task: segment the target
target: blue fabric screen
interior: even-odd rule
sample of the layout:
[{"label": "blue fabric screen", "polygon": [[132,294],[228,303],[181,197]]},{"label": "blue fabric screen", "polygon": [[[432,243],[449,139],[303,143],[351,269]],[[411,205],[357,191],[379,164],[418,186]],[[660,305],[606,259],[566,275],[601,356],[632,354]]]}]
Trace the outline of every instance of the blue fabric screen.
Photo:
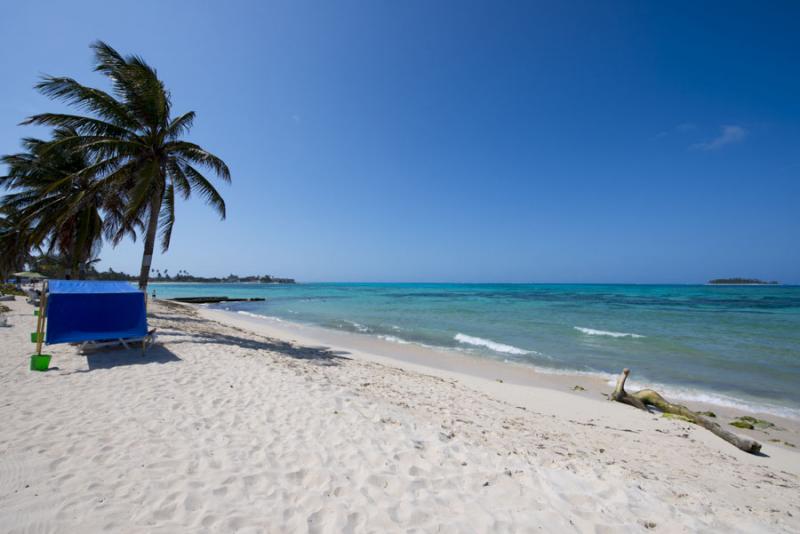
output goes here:
[{"label": "blue fabric screen", "polygon": [[126,282],[98,281],[77,281],[53,280],[48,282],[46,337],[46,344],[142,337],[147,334],[147,326],[144,293]]}]

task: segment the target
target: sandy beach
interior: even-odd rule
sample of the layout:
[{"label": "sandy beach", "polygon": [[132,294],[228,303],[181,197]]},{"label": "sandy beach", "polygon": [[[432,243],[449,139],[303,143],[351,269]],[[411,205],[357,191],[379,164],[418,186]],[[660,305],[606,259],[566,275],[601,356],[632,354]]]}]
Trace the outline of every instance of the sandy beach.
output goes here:
[{"label": "sandy beach", "polygon": [[82,354],[68,344],[46,347],[53,356],[50,372],[37,373],[27,370],[34,319],[31,306],[19,299],[10,303],[9,328],[0,328],[0,532],[467,532],[798,532],[800,525],[800,453],[769,441],[774,435],[752,434],[764,443],[763,456],[747,455],[701,428],[603,400],[594,383],[582,395],[569,391],[566,378],[541,384],[512,370],[499,377],[495,367],[463,369],[463,361],[441,359],[433,367],[405,352],[401,359],[349,338],[321,340],[319,332],[212,310],[161,302],[151,303],[149,323],[159,331],[159,343],[143,356],[140,350],[119,350]]}]

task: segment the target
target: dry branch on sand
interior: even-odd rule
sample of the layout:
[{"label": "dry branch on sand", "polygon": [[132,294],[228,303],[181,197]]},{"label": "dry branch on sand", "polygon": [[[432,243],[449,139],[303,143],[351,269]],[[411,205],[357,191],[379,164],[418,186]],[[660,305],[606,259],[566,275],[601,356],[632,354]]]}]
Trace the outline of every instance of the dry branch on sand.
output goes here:
[{"label": "dry branch on sand", "polygon": [[749,453],[760,453],[761,444],[751,439],[739,436],[722,428],[719,424],[681,405],[670,403],[654,390],[646,389],[631,394],[625,391],[624,386],[631,370],[625,368],[618,379],[614,390],[609,397],[611,400],[627,404],[649,412],[649,406],[653,406],[664,413],[679,416],[693,423],[703,427],[742,450]]}]

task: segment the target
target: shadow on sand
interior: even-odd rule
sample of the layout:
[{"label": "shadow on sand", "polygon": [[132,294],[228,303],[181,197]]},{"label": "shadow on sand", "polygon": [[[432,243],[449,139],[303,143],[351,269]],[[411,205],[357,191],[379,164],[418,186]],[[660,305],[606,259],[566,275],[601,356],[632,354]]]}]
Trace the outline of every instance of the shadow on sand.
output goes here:
[{"label": "shadow on sand", "polygon": [[199,324],[208,324],[208,321],[204,319],[198,317],[186,315],[165,315],[163,314],[150,312],[147,315],[148,320],[152,320],[152,319],[183,323],[188,324],[192,323]]},{"label": "shadow on sand", "polygon": [[208,334],[179,332],[181,333],[169,333],[170,338],[169,343],[196,343],[226,345],[256,350],[264,350],[277,353],[281,355],[297,359],[311,361],[319,365],[324,365],[328,366],[339,365],[340,360],[350,360],[345,355],[350,354],[345,351],[336,351],[324,346],[307,346],[295,345],[291,343],[274,339],[261,337],[250,337],[218,333]]},{"label": "shadow on sand", "polygon": [[100,369],[108,369],[121,366],[139,365],[155,363],[168,363],[182,361],[178,356],[162,345],[156,344],[143,353],[141,348],[136,348],[117,350],[106,350],[91,352],[86,354],[89,371]]}]

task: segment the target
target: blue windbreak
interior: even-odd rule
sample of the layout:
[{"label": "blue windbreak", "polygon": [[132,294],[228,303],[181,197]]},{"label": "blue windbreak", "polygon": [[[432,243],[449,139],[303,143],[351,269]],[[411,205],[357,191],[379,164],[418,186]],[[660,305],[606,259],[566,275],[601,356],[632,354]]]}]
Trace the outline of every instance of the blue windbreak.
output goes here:
[{"label": "blue windbreak", "polygon": [[47,322],[46,343],[51,344],[69,342],[94,341],[109,339],[143,337],[147,332],[147,326],[144,293],[136,289],[127,282],[103,281],[76,281],[54,280],[49,282],[47,302]]}]

